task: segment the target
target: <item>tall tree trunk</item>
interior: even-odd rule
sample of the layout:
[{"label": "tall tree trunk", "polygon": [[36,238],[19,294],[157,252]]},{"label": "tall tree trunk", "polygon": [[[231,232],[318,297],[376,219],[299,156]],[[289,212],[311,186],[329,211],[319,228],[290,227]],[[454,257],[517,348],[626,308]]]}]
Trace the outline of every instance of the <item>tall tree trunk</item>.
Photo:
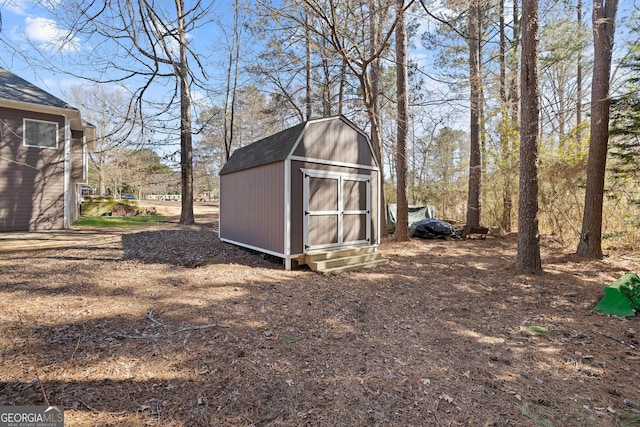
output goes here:
[{"label": "tall tree trunk", "polygon": [[481,83],[480,68],[480,15],[481,11],[480,0],[472,0],[469,12],[468,31],[469,55],[470,107],[470,155],[467,212],[466,226],[480,227],[481,205],[481,178],[482,174],[481,161],[481,137],[480,133],[481,95],[480,87]]},{"label": "tall tree trunk", "polygon": [[509,134],[508,145],[504,160],[507,166],[505,194],[503,195],[504,205],[504,215],[503,222],[505,231],[510,231],[512,226],[512,213],[514,205],[513,198],[518,160],[515,154],[515,145],[516,147],[515,135],[519,129],[519,91],[518,66],[519,62],[518,51],[520,43],[520,13],[518,5],[518,1],[514,1],[512,11],[512,38],[509,44],[508,52],[510,56],[507,62],[509,65],[509,77],[507,99],[507,106],[509,113]]},{"label": "tall tree trunk", "polygon": [[235,112],[239,74],[239,66],[240,46],[239,21],[239,9],[238,0],[234,0],[234,23],[233,38],[234,44],[233,48],[235,52],[234,65],[234,72],[233,85],[231,93],[230,111],[229,126],[229,147],[232,148],[234,141],[234,135],[236,115]]},{"label": "tall tree trunk", "polygon": [[[583,148],[582,142],[583,140],[582,123],[582,99],[583,95],[582,82],[582,49],[581,47],[578,53],[576,83],[577,87],[576,100],[576,138],[578,148]],[[581,32],[582,29],[582,0],[577,0],[577,17],[578,27]]]},{"label": "tall tree trunk", "polygon": [[105,166],[106,162],[105,161],[103,153],[99,153],[99,157],[97,170],[98,174],[98,187],[99,195],[106,196],[106,187]]},{"label": "tall tree trunk", "polygon": [[564,84],[559,84],[557,89],[558,105],[558,111],[557,115],[558,125],[558,135],[559,149],[563,151],[565,147],[566,127],[566,110],[565,112],[566,107],[565,92]]},{"label": "tall tree trunk", "polygon": [[537,63],[538,41],[538,0],[523,0],[522,21],[523,30],[522,37],[521,92],[520,100],[526,100],[521,106],[520,180],[519,187],[518,236],[516,268],[520,271],[537,274],[542,273],[539,241],[538,218],[538,164],[539,98]]},{"label": "tall tree trunk", "polygon": [[306,60],[305,64],[306,82],[306,94],[305,98],[306,110],[306,120],[310,120],[312,115],[312,98],[311,75],[312,69],[311,46],[311,40],[309,30],[309,14],[305,10],[305,54]]},{"label": "tall tree trunk", "polygon": [[593,14],[594,60],[591,97],[591,128],[587,166],[587,176],[582,229],[577,251],[577,255],[588,258],[601,259],[603,255],[601,247],[602,229],[602,216],[606,162],[608,147],[610,104],[610,84],[611,62],[615,31],[615,22],[618,5],[618,0],[594,0],[593,7]]},{"label": "tall tree trunk", "polygon": [[[376,58],[371,62],[370,71],[371,103],[374,114],[377,118],[376,123],[380,123],[379,104],[378,100],[379,92],[379,66],[380,62],[378,58]],[[378,17],[376,13],[374,13],[375,9],[375,0],[370,0],[370,51],[373,56],[378,48],[379,39]]]},{"label": "tall tree trunk", "polygon": [[517,160],[514,154],[515,148],[514,135],[519,127],[518,88],[518,50],[520,34],[519,14],[518,1],[513,2],[512,17],[512,38],[507,45],[507,41],[503,1],[501,6],[500,27],[500,80],[501,118],[500,139],[502,154],[501,165],[504,184],[502,195],[503,201],[503,209],[500,221],[500,228],[508,234],[512,229],[512,224],[515,171],[517,167]]},{"label": "tall tree trunk", "polygon": [[405,21],[404,0],[396,0],[395,2],[397,17],[396,30],[396,75],[397,107],[397,129],[396,162],[397,184],[396,190],[397,194],[397,219],[395,233],[396,240],[401,241],[409,241],[408,224],[407,174],[407,160],[406,162],[408,123],[408,82],[407,59],[407,37]]},{"label": "tall tree trunk", "polygon": [[[329,61],[326,57],[322,59],[322,66],[324,74],[324,80],[322,90],[322,105],[323,117],[330,117],[332,114],[332,82],[331,69]],[[311,66],[311,63],[308,64]]]},{"label": "tall tree trunk", "polygon": [[499,136],[502,153],[502,158],[500,163],[504,179],[503,188],[503,208],[500,223],[500,229],[507,233],[511,232],[512,195],[510,177],[510,166],[508,160],[508,154],[511,150],[510,137],[510,129],[509,108],[507,96],[506,65],[506,35],[505,30],[504,0],[500,0],[499,5],[499,65],[500,69],[499,82],[499,88],[501,119]]},{"label": "tall tree trunk", "polygon": [[180,59],[179,68],[180,90],[181,130],[181,167],[182,195],[180,224],[189,225],[194,224],[193,201],[194,197],[193,186],[193,162],[192,139],[191,106],[191,102],[187,57],[187,32],[185,27],[184,12],[184,0],[176,0],[176,5],[178,12],[178,29],[180,41]]},{"label": "tall tree trunk", "polygon": [[224,115],[224,129],[223,129],[225,149],[225,160],[228,161],[231,155],[234,139],[235,105],[236,101],[238,74],[239,51],[240,47],[239,37],[238,16],[238,0],[234,0],[234,22],[232,42],[229,48],[229,63],[227,71],[227,80],[225,96]]},{"label": "tall tree trunk", "polygon": [[345,60],[343,60],[340,69],[340,81],[339,85],[338,106],[338,114],[342,116],[344,109],[344,94],[346,83],[346,73],[347,65]]},{"label": "tall tree trunk", "polygon": [[[378,96],[379,98],[379,69],[380,59],[374,54],[378,50],[379,40],[379,18],[375,0],[369,0],[370,26],[370,52],[373,59],[370,64],[369,81],[369,88],[368,113],[371,125],[371,138],[378,160],[380,166],[379,177],[382,188],[379,204],[379,210],[381,218],[380,222],[382,226],[381,235],[386,237],[388,234],[386,216],[386,198],[384,188],[385,180],[383,150],[380,135],[380,118]],[[367,78],[366,72],[362,72],[363,80]]]},{"label": "tall tree trunk", "polygon": [[[365,93],[363,99],[367,108],[367,112],[371,127],[371,140],[375,153],[377,161],[380,167],[379,174],[379,179],[381,188],[380,195],[379,206],[381,230],[380,231],[382,236],[384,237],[388,236],[386,209],[386,200],[384,188],[385,178],[383,153],[380,135],[379,117],[375,113],[371,105],[371,100]],[[364,71],[359,78],[362,85],[366,84],[367,75]]]},{"label": "tall tree trunk", "polygon": [[228,161],[231,155],[232,143],[229,133],[229,125],[230,117],[229,106],[232,87],[232,80],[234,49],[233,43],[229,48],[229,60],[227,72],[227,77],[225,94],[223,128],[223,137],[225,149],[225,161]]}]

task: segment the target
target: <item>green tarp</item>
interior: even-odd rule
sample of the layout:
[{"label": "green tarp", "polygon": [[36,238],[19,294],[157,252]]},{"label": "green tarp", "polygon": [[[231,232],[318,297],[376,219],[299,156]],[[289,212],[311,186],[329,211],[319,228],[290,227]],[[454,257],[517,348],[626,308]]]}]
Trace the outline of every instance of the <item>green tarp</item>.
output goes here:
[{"label": "green tarp", "polygon": [[634,273],[627,273],[614,282],[604,287],[605,294],[594,310],[604,313],[622,317],[629,317],[634,316],[636,311],[640,309],[640,277]]}]

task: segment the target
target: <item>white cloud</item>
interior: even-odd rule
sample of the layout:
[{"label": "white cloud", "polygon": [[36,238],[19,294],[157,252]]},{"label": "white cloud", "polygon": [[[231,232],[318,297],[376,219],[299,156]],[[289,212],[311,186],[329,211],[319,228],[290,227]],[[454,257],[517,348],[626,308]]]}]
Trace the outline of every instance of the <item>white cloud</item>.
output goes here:
[{"label": "white cloud", "polygon": [[205,93],[200,91],[192,90],[191,95],[192,102],[195,108],[201,109],[205,109],[210,108],[213,106],[212,102],[209,96]]},{"label": "white cloud", "polygon": [[[177,61],[180,55],[180,42],[178,39],[178,27],[169,21],[162,21],[154,19],[149,19],[148,24],[148,28],[152,28],[153,35],[156,39],[154,44],[157,48],[161,48],[168,56]],[[194,38],[190,33],[186,33],[187,43],[193,43]]]},{"label": "white cloud", "polygon": [[65,78],[63,79],[58,79],[50,81],[51,86],[56,88],[56,92],[61,94],[62,98],[63,97],[71,92],[72,88],[85,86],[85,82],[80,79],[76,78]]},{"label": "white cloud", "polygon": [[0,0],[0,7],[5,11],[19,15],[23,15],[33,14],[35,10],[55,10],[63,0],[43,0],[34,5],[34,1],[24,0]]},{"label": "white cloud", "polygon": [[80,46],[80,40],[76,37],[70,37],[68,32],[58,27],[56,22],[50,19],[39,17],[28,17],[25,18],[25,34],[27,38],[47,50],[61,50],[66,52],[79,50]]},{"label": "white cloud", "polygon": [[45,18],[37,17],[33,18],[28,16],[25,21],[26,25],[26,34],[32,40],[39,42],[47,42],[58,37],[59,31],[54,21]]},{"label": "white cloud", "polygon": [[4,0],[6,1],[0,2],[0,6],[7,11],[19,15],[26,15],[29,8],[31,7],[30,2],[22,0]]}]

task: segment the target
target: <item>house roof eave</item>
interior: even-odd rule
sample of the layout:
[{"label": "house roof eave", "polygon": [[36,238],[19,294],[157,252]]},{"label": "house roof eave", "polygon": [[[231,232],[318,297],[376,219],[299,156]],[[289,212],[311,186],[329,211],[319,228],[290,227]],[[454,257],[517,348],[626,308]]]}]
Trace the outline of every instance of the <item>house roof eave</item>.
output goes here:
[{"label": "house roof eave", "polygon": [[92,141],[95,140],[95,126],[83,120],[81,114],[80,110],[72,107],[67,108],[63,108],[19,101],[4,99],[0,99],[0,107],[31,112],[63,116],[69,119],[70,125],[72,130],[84,131],[88,141]]}]

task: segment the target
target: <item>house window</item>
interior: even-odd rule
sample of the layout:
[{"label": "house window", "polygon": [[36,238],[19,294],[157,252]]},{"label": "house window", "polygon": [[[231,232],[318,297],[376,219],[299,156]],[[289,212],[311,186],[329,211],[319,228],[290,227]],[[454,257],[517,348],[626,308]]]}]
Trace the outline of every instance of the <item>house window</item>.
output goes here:
[{"label": "house window", "polygon": [[50,148],[57,148],[58,142],[58,123],[38,120],[24,119],[23,136],[24,145],[33,147]]}]

